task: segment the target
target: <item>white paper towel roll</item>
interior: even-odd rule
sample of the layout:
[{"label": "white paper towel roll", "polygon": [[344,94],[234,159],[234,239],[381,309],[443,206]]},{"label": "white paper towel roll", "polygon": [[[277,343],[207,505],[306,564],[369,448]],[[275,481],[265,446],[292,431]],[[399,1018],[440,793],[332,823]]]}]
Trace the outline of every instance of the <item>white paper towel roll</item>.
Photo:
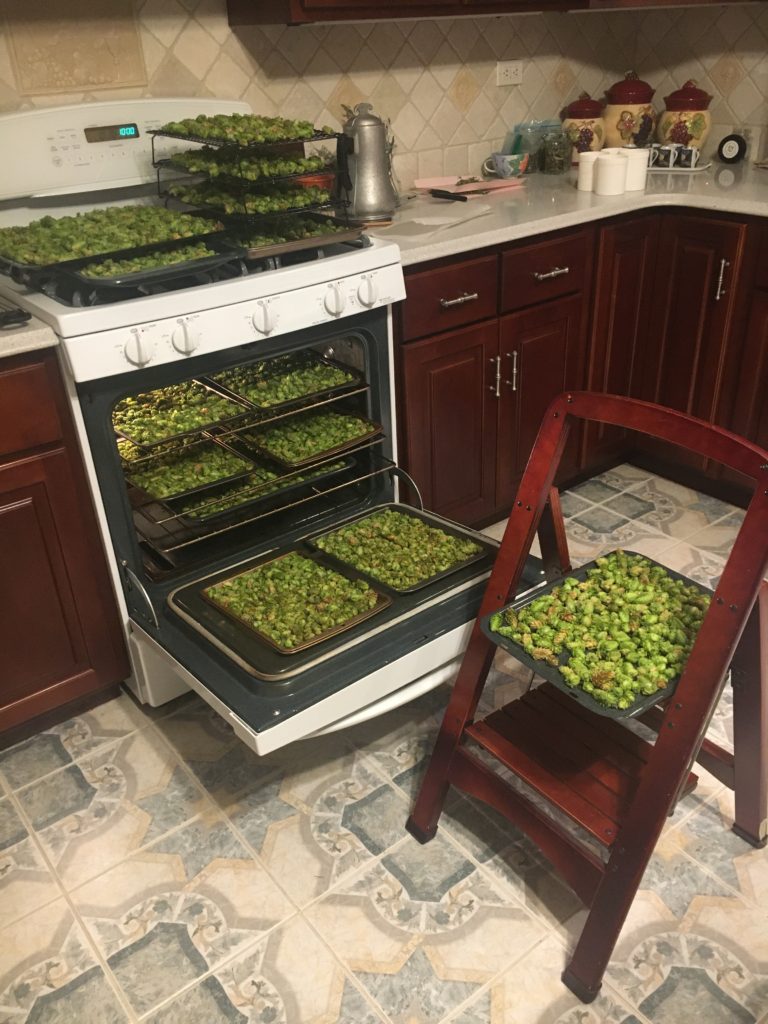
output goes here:
[{"label": "white paper towel roll", "polygon": [[649,150],[645,148],[626,148],[622,150],[622,154],[627,161],[627,175],[625,187],[626,191],[644,190],[646,186],[649,157]]},{"label": "white paper towel roll", "polygon": [[605,154],[601,153],[595,163],[594,178],[594,190],[596,194],[606,196],[619,195],[623,194],[625,190],[628,166],[628,160],[622,155]]},{"label": "white paper towel roll", "polygon": [[599,155],[599,152],[587,151],[579,154],[578,163],[578,168],[577,189],[583,191],[592,191],[594,186],[594,171],[595,163]]}]

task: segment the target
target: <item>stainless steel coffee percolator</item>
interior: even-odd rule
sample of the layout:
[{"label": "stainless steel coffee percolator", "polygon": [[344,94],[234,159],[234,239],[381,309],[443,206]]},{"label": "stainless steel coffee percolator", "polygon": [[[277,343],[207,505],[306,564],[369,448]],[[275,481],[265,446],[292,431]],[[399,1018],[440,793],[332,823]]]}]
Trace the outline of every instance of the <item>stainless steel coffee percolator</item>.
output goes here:
[{"label": "stainless steel coffee percolator", "polygon": [[391,158],[394,141],[384,121],[373,113],[371,103],[359,103],[354,109],[344,108],[347,119],[343,126],[343,132],[346,137],[346,154],[348,177],[346,181],[342,177],[341,186],[350,204],[349,214],[358,219],[368,220],[388,218],[394,213],[397,203],[397,192],[393,182]]}]

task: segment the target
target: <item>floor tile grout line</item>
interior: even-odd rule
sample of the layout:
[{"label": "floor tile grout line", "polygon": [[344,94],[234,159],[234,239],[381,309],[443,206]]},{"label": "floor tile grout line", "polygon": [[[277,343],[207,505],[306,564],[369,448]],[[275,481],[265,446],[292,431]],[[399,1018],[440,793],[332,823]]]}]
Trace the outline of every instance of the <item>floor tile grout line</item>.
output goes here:
[{"label": "floor tile grout line", "polygon": [[[81,916],[73,899],[70,892],[64,887],[44,847],[37,841],[38,848],[55,882],[59,887],[70,911],[85,940],[98,964],[102,968],[106,980],[115,993],[119,1003],[125,1011],[131,1024],[137,1024],[138,1018],[108,964],[106,959],[102,955],[90,930]],[[37,837],[32,828],[31,823],[22,806],[17,800],[17,810],[31,836]],[[51,906],[52,901],[39,909],[45,909]]]}]

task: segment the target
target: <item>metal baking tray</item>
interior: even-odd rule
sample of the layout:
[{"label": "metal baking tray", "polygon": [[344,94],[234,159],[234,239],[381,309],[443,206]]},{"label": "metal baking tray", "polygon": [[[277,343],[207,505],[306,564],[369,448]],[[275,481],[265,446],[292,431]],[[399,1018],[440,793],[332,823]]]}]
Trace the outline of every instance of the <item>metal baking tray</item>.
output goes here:
[{"label": "metal baking tray", "polygon": [[262,213],[257,211],[249,211],[245,210],[228,212],[220,207],[209,205],[205,203],[197,203],[175,196],[168,191],[164,191],[159,194],[167,202],[169,200],[180,205],[186,212],[217,219],[240,230],[245,226],[253,224],[263,220],[283,217],[292,215],[316,213],[320,211],[346,207],[348,202],[340,200],[330,199],[322,203],[316,203],[298,207],[289,207],[282,210],[274,210]]},{"label": "metal baking tray", "polygon": [[[239,411],[231,416],[207,422],[191,430],[168,435],[151,442],[139,442],[124,431],[115,427],[115,434],[120,437],[132,442],[135,446],[150,453],[158,446],[187,437],[193,437],[213,427],[224,426],[229,426],[233,424],[251,411],[251,405],[233,395],[222,394],[220,390],[211,386],[203,380],[193,378],[186,382],[188,385],[203,388],[239,409]],[[165,389],[160,388],[131,397],[138,399],[144,395],[153,395]]]},{"label": "metal baking tray", "polygon": [[[368,512],[352,518],[322,533],[307,538],[306,542],[311,548],[320,552],[333,564],[353,569],[366,578],[385,588],[389,592],[400,594],[414,593],[480,560],[488,553],[495,557],[497,548],[495,543],[485,542],[452,523],[443,520],[429,513],[393,502],[376,508],[374,512]],[[334,534],[346,526],[369,519],[384,510],[393,510],[402,515],[419,520],[451,536],[471,539],[478,547],[477,553],[452,565],[447,569],[438,571],[409,587],[396,587],[377,577],[373,572],[345,560],[319,547],[317,541],[321,538]]]},{"label": "metal baking tray", "polygon": [[[490,619],[494,613],[490,613],[480,620],[481,629],[493,643],[505,649],[519,661],[553,684],[556,688],[595,714],[614,719],[634,718],[650,708],[668,699],[674,692],[680,677],[676,677],[665,687],[652,694],[639,697],[628,709],[606,707],[595,700],[585,691],[577,687],[568,686],[557,668],[532,657],[517,643],[491,630]],[[548,583],[527,594],[524,598],[512,602],[497,611],[503,611],[509,608],[519,610],[538,598],[551,592],[568,578],[574,578],[580,581],[586,579],[588,570],[596,567],[596,560],[592,560],[553,582]],[[707,595],[712,595],[712,590],[644,555],[626,549],[626,554],[645,558],[649,562],[664,569],[671,578],[682,581]],[[570,658],[569,651],[563,651],[559,657],[559,664],[566,665]]]},{"label": "metal baking tray", "polygon": [[239,624],[240,628],[257,637],[260,642],[283,655],[292,655],[303,651],[335,636],[370,618],[391,604],[392,599],[374,586],[369,587],[377,596],[377,602],[372,608],[353,617],[338,625],[325,630],[306,641],[291,648],[283,647],[261,631],[255,628],[215,599],[210,593],[214,586],[226,580],[238,578],[252,573],[266,566],[282,560],[292,554],[299,554],[302,558],[315,563],[349,581],[361,578],[355,573],[340,571],[337,567],[329,565],[322,557],[314,553],[308,555],[295,549],[283,553],[260,563],[232,576],[227,577],[202,591],[202,598],[215,607],[217,611],[232,619]]},{"label": "metal baking tray", "polygon": [[[348,227],[343,230],[330,232],[326,234],[312,236],[307,238],[261,246],[245,246],[247,259],[261,259],[321,248],[328,245],[351,243],[362,241],[363,244],[368,244],[367,238],[364,234],[363,224]],[[316,216],[315,211],[305,210],[308,216]]]},{"label": "metal baking tray", "polygon": [[[347,471],[352,464],[352,460],[348,458],[322,465],[301,479],[296,479],[294,474],[287,474],[274,479],[250,485],[245,482],[242,487],[245,494],[243,501],[225,510],[206,513],[204,506],[213,504],[226,494],[207,494],[200,503],[200,515],[189,511],[176,512],[174,518],[194,526],[207,526],[239,516],[247,509],[258,503],[275,498],[283,499],[300,489],[308,487]],[[174,512],[179,496],[166,502]]]},{"label": "metal baking tray", "polygon": [[[147,499],[155,502],[177,500],[241,479],[249,474],[253,469],[254,463],[238,452],[217,440],[210,438],[199,442],[184,446],[175,451],[163,453],[153,458],[140,461],[142,466],[165,462],[172,462],[181,457],[185,457],[193,450],[198,449],[202,450],[220,448],[243,462],[243,470],[182,491],[159,495],[147,490],[134,480],[129,468],[125,472],[125,478],[132,488],[140,495],[146,495]],[[138,503],[142,504],[146,501],[142,497]]]},{"label": "metal baking tray", "polygon": [[[337,171],[335,163],[331,163],[319,169],[299,171],[281,175],[263,175],[259,178],[253,179],[233,174],[217,174],[214,179],[206,170],[191,171],[176,162],[173,156],[155,161],[155,167],[185,174],[191,177],[198,177],[209,181],[214,180],[223,184],[231,184],[237,187],[247,186],[252,187],[266,184],[268,185],[299,180],[303,178],[321,175],[336,175]],[[244,155],[243,159],[247,162],[248,157]]]},{"label": "metal baking tray", "polygon": [[[237,367],[205,379],[226,394],[247,402],[260,411],[272,413],[320,396],[342,395],[351,388],[359,387],[366,382],[362,373],[344,364],[311,351],[307,351],[286,357],[279,357],[249,366]],[[260,404],[253,398],[229,385],[221,378],[226,378],[229,373],[251,371],[254,378],[269,379],[282,377],[298,369],[314,366],[322,365],[342,370],[349,375],[350,380],[344,383],[327,387],[281,402],[268,405]],[[273,367],[270,373],[270,364],[280,364]]]},{"label": "metal baking tray", "polygon": [[[268,558],[284,552],[287,548],[276,548],[237,566],[201,573],[198,577],[179,586],[168,595],[167,602],[170,611],[181,619],[224,657],[248,674],[263,692],[279,693],[300,674],[314,669],[376,634],[383,636],[387,626],[431,607],[438,607],[447,596],[473,592],[489,574],[498,545],[486,538],[493,548],[482,560],[459,570],[452,576],[438,581],[416,594],[393,594],[391,605],[373,620],[351,627],[342,635],[323,642],[308,650],[289,656],[282,655],[265,644],[255,635],[242,629],[236,621],[224,615],[203,598],[202,591],[222,579]],[[526,568],[525,589],[540,579],[539,562],[531,558]],[[327,513],[335,523],[342,523],[345,512],[337,513],[341,504],[337,501],[335,515],[329,507]],[[350,516],[360,508],[357,502],[345,511]],[[309,552],[301,540],[290,547]],[[476,606],[467,607],[467,619],[471,618]],[[472,531],[467,531],[472,538],[477,535]],[[346,569],[351,576],[355,570]]]},{"label": "metal baking tray", "polygon": [[[0,255],[0,272],[10,277],[18,283],[39,290],[43,283],[62,272],[68,274],[98,260],[134,258],[151,252],[172,250],[202,241],[208,244],[213,240],[223,238],[224,234],[218,214],[213,217],[217,222],[214,230],[174,239],[95,254],[85,257],[79,257],[46,265],[20,263]],[[104,280],[96,278],[86,278],[90,286]]]},{"label": "metal baking tray", "polygon": [[[348,414],[364,421],[370,428],[367,432],[334,447],[316,453],[312,456],[299,461],[290,462],[278,456],[272,451],[258,443],[258,434],[238,433],[238,440],[246,447],[288,469],[297,470],[354,448],[364,443],[368,443],[383,433],[383,426],[355,413]],[[296,417],[285,422],[294,422],[303,418],[300,412]],[[317,413],[307,413],[307,418],[312,415]]]},{"label": "metal baking tray", "polygon": [[[69,269],[62,267],[62,271],[68,274],[80,284],[89,287],[137,288],[143,285],[156,285],[182,277],[190,276],[216,269],[226,263],[246,258],[246,250],[226,238],[218,237],[204,243],[212,251],[211,255],[154,268],[126,273],[113,277],[91,276],[82,272],[85,266],[107,262],[111,257],[100,256],[89,259],[82,269]],[[149,252],[159,251],[157,246]]]}]

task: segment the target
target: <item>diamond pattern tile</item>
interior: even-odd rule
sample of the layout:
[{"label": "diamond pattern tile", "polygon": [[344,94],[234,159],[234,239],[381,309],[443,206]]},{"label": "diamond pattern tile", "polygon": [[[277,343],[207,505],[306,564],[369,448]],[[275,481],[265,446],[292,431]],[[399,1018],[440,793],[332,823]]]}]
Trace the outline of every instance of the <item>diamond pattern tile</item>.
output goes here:
[{"label": "diamond pattern tile", "polygon": [[[343,119],[343,106],[369,99],[379,113],[394,123],[402,187],[408,188],[419,166],[434,168],[435,174],[454,173],[456,168],[477,168],[493,141],[501,139],[518,120],[552,117],[583,89],[598,97],[631,66],[654,85],[659,110],[665,95],[691,77],[712,94],[713,136],[737,125],[751,126],[755,138],[764,127],[768,102],[768,15],[763,4],[736,4],[578,14],[543,13],[537,15],[320,25],[292,28],[277,24],[230,29],[224,0],[144,0],[134,5],[150,95],[212,95],[223,98],[245,98],[258,112],[316,119],[338,125]],[[24,97],[9,49],[9,28],[0,26],[0,110],[12,111],[29,101],[37,107],[80,102],[96,94],[74,92],[56,78],[55,68],[43,69],[45,92]],[[495,86],[495,61],[521,58],[525,68],[521,87]],[[118,94],[120,81],[99,82],[99,99]]]}]

